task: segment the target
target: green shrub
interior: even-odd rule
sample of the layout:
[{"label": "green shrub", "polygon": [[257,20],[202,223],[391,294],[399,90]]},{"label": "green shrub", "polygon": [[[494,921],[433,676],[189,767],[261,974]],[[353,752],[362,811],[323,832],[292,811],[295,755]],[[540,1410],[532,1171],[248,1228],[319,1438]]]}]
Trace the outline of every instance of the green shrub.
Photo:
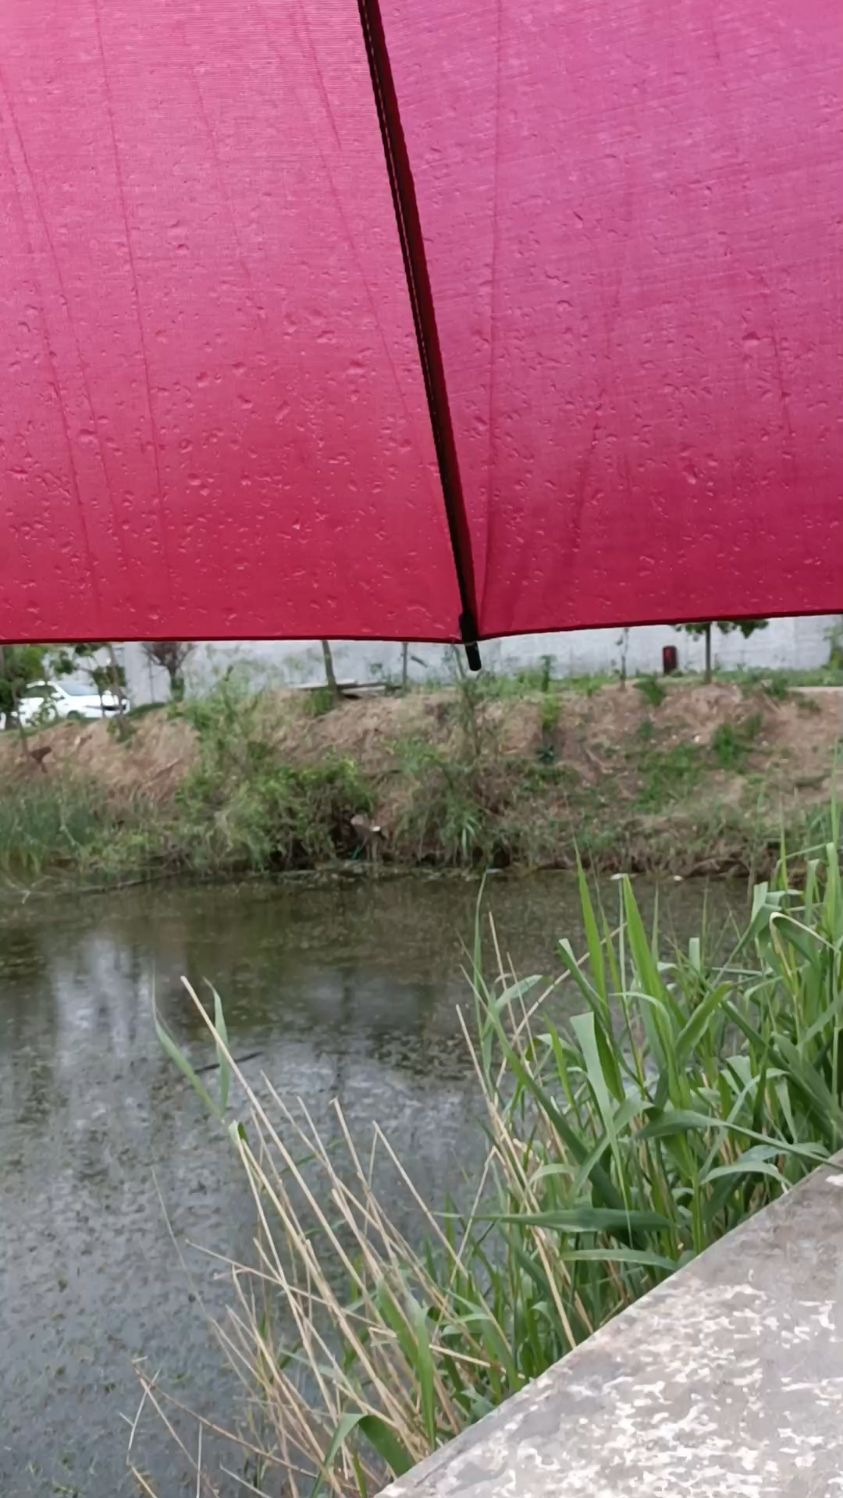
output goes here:
[{"label": "green shrub", "polygon": [[398,746],[401,768],[409,793],[396,829],[396,841],[407,849],[416,862],[443,861],[455,866],[467,866],[490,861],[493,840],[490,816],[482,794],[480,773],[476,764],[464,762],[421,740],[408,740]]},{"label": "green shrub", "polygon": [[699,745],[692,743],[680,743],[665,749],[655,748],[649,742],[639,758],[642,781],[637,798],[637,804],[642,810],[659,811],[672,802],[687,795],[697,783],[703,770],[703,752]]},{"label": "green shrub", "polygon": [[316,767],[291,766],[283,761],[261,723],[261,697],[230,676],[209,697],[184,705],[179,712],[190,721],[198,734],[198,762],[176,793],[176,812],[171,825],[170,858],[181,867],[191,872],[274,871],[308,867],[354,852],[357,843],[350,819],[358,813],[369,814],[375,809],[372,789],[352,760],[330,755]]},{"label": "green shrub", "polygon": [[544,765],[552,765],[556,759],[556,747],[555,738],[560,716],[561,702],[560,697],[548,693],[542,697],[540,708],[540,742],[537,752],[538,759]]},{"label": "green shrub", "polygon": [[38,875],[48,868],[78,865],[106,843],[114,826],[104,795],[88,782],[61,782],[36,773],[28,783],[9,785],[0,794],[0,867],[6,874],[25,876]]},{"label": "green shrub", "polygon": [[492,671],[485,671],[477,680],[477,689],[480,696],[493,699],[503,699],[527,697],[552,690],[552,685],[549,664],[545,658],[540,666],[526,667],[512,673],[498,674]]},{"label": "green shrub", "polygon": [[662,704],[666,696],[666,689],[662,682],[655,676],[645,676],[635,680],[635,686],[649,706],[656,708]]},{"label": "green shrub", "polygon": [[717,765],[724,770],[741,771],[745,766],[747,757],[762,726],[761,714],[755,714],[741,723],[725,722],[719,725],[712,736],[711,747]]},{"label": "green shrub", "polygon": [[315,688],[301,695],[305,711],[314,717],[324,716],[336,708],[340,700],[337,693],[327,684]]},{"label": "green shrub", "polygon": [[357,845],[350,819],[357,813],[370,814],[374,807],[372,792],[352,761],[336,758],[312,768],[291,767],[277,760],[268,745],[252,744],[250,770],[229,781],[224,772],[218,775],[205,764],[189,776],[175,797],[179,816],[174,820],[171,856],[184,868],[195,872],[248,871],[265,872],[310,867],[339,856],[349,856]]}]

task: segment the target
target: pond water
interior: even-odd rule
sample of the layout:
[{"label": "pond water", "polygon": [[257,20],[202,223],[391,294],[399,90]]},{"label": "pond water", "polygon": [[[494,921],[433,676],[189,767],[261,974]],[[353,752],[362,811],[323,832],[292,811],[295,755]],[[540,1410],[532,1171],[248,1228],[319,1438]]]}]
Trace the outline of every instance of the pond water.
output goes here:
[{"label": "pond water", "polygon": [[[480,1108],[456,1013],[469,994],[460,968],[473,928],[479,886],[455,880],[399,881],[132,889],[106,895],[3,901],[0,910],[0,1490],[4,1498],[110,1498],[136,1490],[126,1471],[126,1445],[140,1392],[132,1361],[139,1358],[190,1406],[218,1416],[230,1412],[230,1376],[194,1300],[197,1288],[213,1310],[226,1305],[229,1291],[218,1266],[192,1244],[249,1259],[254,1218],[236,1162],[190,1087],[162,1052],[152,1026],[152,996],[168,1026],[197,1064],[214,1060],[206,1034],[179,981],[212,979],[223,997],[233,1053],[261,1053],[244,1066],[250,1076],[266,1071],[282,1094],[301,1096],[326,1128],[338,1097],[357,1137],[365,1138],[374,1119],[383,1125],[427,1196],[437,1202],[457,1184],[481,1146]],[[558,971],[553,948],[560,937],[580,938],[576,887],[566,875],[491,881],[484,899],[518,974]],[[661,890],[662,927],[682,940],[699,929],[704,898],[715,926],[746,901],[742,886],[687,884]],[[174,1477],[167,1439],[148,1429],[142,1458],[162,1498],[188,1491]],[[654,889],[638,881],[643,905],[652,907]]]}]

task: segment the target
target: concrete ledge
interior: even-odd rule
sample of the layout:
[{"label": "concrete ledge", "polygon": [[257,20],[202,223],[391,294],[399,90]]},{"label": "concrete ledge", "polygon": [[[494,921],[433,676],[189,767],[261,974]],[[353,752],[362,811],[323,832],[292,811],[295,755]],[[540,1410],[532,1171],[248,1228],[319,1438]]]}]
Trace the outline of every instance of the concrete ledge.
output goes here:
[{"label": "concrete ledge", "polygon": [[826,1166],[633,1306],[519,1394],[384,1491],[393,1498],[695,1498],[843,1498],[843,1172]]}]

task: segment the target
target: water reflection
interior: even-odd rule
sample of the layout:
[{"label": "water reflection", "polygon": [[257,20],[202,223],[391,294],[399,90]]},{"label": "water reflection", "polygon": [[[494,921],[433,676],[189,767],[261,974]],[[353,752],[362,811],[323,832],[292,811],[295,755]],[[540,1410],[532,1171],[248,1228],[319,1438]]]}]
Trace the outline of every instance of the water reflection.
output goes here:
[{"label": "water reflection", "polygon": [[[109,897],[0,907],[0,1347],[0,1492],[7,1498],[56,1493],[108,1498],[129,1489],[124,1465],[126,1429],[120,1420],[137,1402],[130,1359],[146,1354],[190,1404],[227,1413],[231,1394],[220,1358],[190,1300],[191,1282],[180,1269],[173,1238],[212,1308],[228,1300],[215,1268],[190,1242],[249,1256],[253,1215],[233,1158],[216,1136],[197,1098],[161,1052],[150,1024],[153,996],[168,1026],[199,1064],[212,1060],[208,1037],[179,981],[212,979],[223,995],[234,1053],[261,1052],[245,1066],[256,1079],[264,1069],[282,1094],[303,1096],[316,1123],[329,1134],[337,1128],[331,1103],[338,1097],[355,1134],[364,1139],[376,1118],[409,1161],[422,1191],[441,1200],[481,1148],[477,1099],[456,1013],[468,994],[459,970],[472,935],[477,887],[460,883],[409,881],[378,885],[133,890]],[[576,894],[568,880],[552,878],[496,883],[487,891],[502,946],[519,971],[555,971],[554,946],[562,934],[579,940]],[[699,886],[668,890],[662,923],[694,929],[702,900]],[[162,1494],[175,1493],[163,1441],[157,1461]],[[721,911],[742,895],[721,888],[713,898]]]}]

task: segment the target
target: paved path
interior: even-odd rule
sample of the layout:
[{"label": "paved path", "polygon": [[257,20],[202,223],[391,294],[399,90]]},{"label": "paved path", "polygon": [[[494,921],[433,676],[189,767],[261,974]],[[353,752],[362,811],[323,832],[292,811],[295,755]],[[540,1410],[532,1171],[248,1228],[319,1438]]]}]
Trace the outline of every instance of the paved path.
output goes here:
[{"label": "paved path", "polygon": [[650,1294],[497,1411],[385,1491],[392,1498],[614,1498],[843,1498],[843,1172],[827,1166]]}]

